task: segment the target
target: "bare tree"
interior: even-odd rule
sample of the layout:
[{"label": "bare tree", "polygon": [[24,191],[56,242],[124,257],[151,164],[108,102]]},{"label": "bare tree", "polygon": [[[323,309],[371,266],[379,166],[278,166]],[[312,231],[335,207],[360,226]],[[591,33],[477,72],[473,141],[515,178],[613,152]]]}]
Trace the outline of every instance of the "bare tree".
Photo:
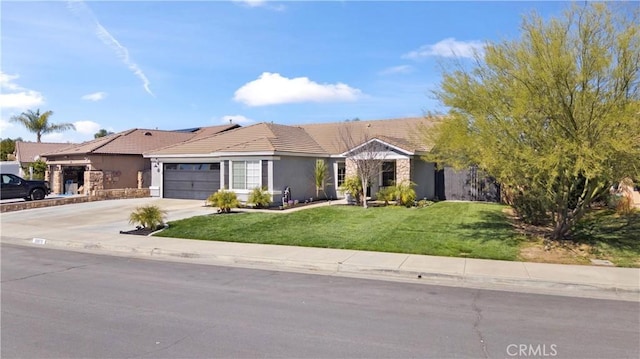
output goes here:
[{"label": "bare tree", "polygon": [[356,170],[357,175],[362,184],[362,204],[364,208],[368,208],[366,193],[368,187],[381,172],[383,163],[387,155],[388,147],[381,142],[369,133],[369,127],[363,123],[352,123],[345,123],[340,133],[340,138],[341,146],[347,155],[347,161],[351,161]]}]

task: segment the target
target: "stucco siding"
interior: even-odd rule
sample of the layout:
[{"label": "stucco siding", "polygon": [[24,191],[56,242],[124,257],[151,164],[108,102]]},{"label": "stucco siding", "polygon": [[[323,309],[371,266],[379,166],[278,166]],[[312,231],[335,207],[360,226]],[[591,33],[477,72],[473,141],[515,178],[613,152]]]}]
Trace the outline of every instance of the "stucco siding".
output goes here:
[{"label": "stucco siding", "polygon": [[[135,155],[130,156],[120,155],[115,156],[103,155],[95,155],[89,157],[92,169],[104,171],[104,189],[129,188],[138,188],[138,171],[150,170],[151,166],[150,159]],[[151,183],[144,183],[142,188],[148,188]]]},{"label": "stucco siding", "polygon": [[435,196],[435,164],[430,162],[426,162],[418,158],[411,159],[412,173],[412,181],[417,184],[415,188],[417,199],[424,199],[422,198],[433,199]]},{"label": "stucco siding", "polygon": [[273,190],[275,194],[273,196],[274,203],[281,203],[282,199],[282,193],[287,185],[291,190],[292,199],[302,202],[311,198],[316,198],[316,194],[313,174],[316,158],[302,157],[282,157],[278,160],[273,161]]}]

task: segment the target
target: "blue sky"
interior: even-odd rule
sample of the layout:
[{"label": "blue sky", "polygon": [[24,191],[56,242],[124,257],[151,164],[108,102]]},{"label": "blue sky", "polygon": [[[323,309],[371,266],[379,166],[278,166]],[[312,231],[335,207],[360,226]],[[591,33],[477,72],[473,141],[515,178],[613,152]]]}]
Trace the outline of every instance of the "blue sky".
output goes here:
[{"label": "blue sky", "polygon": [[546,18],[560,16],[569,2],[307,1],[206,1],[184,2],[152,1],[62,1],[32,2],[1,1],[0,136],[35,141],[35,136],[8,119],[28,109],[53,110],[51,122],[74,122],[77,130],[43,136],[45,142],[79,142],[93,139],[93,134],[102,128],[117,132],[132,128],[179,129],[228,123],[230,118],[243,125],[259,122],[294,124],[342,121],[346,119],[378,119],[419,116],[424,113],[444,110],[429,93],[439,85],[441,65],[466,60],[473,50],[481,50],[484,43],[517,38],[522,16],[534,10]]}]

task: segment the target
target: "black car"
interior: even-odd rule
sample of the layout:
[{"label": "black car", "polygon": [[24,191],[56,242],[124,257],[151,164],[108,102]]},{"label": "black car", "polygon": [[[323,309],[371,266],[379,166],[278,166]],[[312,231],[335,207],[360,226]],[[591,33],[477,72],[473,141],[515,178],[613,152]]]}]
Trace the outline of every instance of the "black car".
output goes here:
[{"label": "black car", "polygon": [[48,181],[36,180],[26,180],[18,176],[11,174],[4,174],[1,175],[1,182],[0,199],[24,198],[26,200],[39,200],[44,199],[46,195],[50,194],[50,187]]}]

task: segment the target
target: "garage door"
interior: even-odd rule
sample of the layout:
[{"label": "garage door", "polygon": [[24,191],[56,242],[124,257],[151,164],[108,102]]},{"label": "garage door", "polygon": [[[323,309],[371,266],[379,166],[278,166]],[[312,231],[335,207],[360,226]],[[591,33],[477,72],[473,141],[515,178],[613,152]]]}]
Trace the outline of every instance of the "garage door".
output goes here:
[{"label": "garage door", "polygon": [[194,199],[206,199],[220,188],[220,163],[190,163],[188,164],[165,164],[164,169],[163,198]]}]

